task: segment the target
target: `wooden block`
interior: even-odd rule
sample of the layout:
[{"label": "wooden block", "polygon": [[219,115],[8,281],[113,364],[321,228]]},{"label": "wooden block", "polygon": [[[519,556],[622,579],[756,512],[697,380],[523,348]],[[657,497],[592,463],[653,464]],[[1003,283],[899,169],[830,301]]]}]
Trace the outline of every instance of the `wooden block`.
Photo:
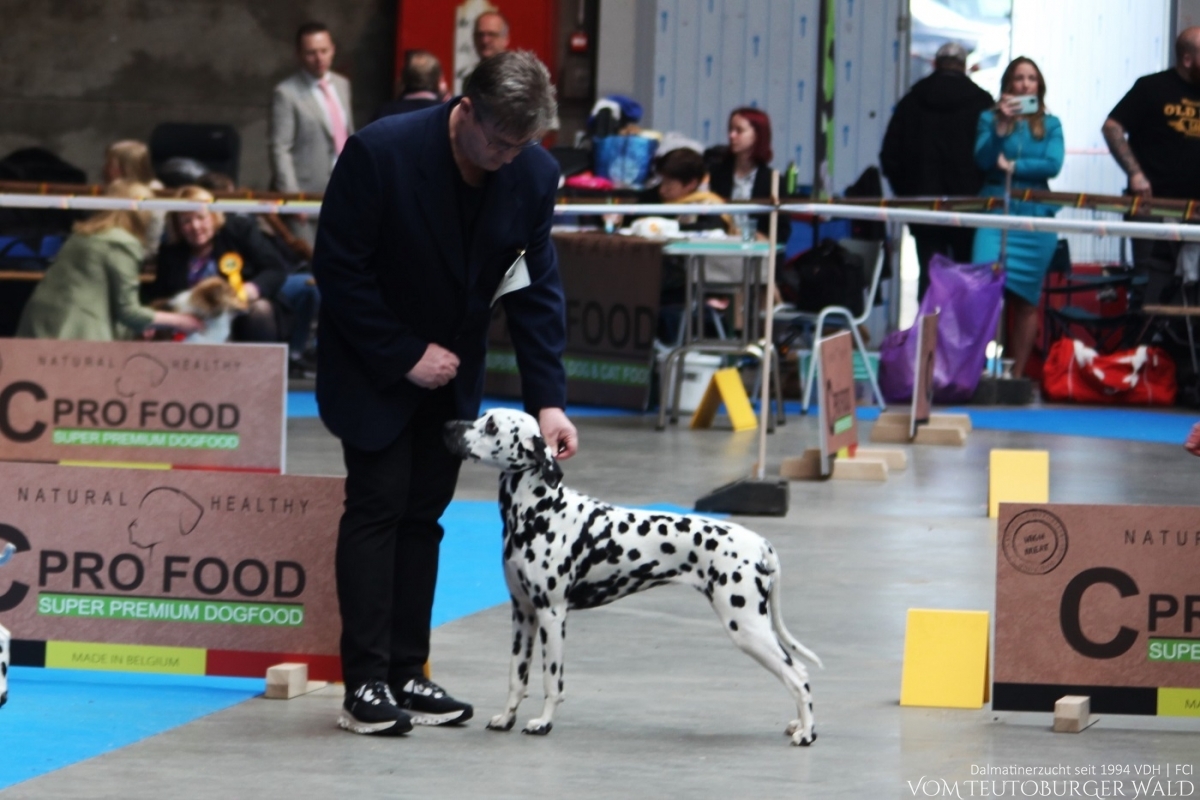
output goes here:
[{"label": "wooden block", "polygon": [[988,699],[989,613],[984,611],[909,609],[907,615],[900,701],[901,706],[917,706],[979,709]]},{"label": "wooden block", "polygon": [[266,675],[266,688],[265,697],[273,699],[290,699],[303,693],[307,683],[308,665],[304,663],[281,663],[268,668]]},{"label": "wooden block", "polygon": [[940,427],[930,424],[919,426],[913,443],[921,445],[962,446],[966,443],[967,432],[959,427]]},{"label": "wooden block", "polygon": [[997,518],[1000,502],[1045,503],[1049,502],[1049,451],[1035,450],[1009,450],[995,449],[990,452],[990,462],[988,512],[989,518]]},{"label": "wooden block", "polygon": [[875,427],[900,427],[907,430],[910,422],[910,415],[906,413],[894,412],[882,412],[879,416],[875,423]]},{"label": "wooden block", "polygon": [[820,467],[820,450],[815,448],[806,449],[802,456],[786,458],[782,461],[780,468],[780,476],[788,480],[819,480],[823,478]]},{"label": "wooden block", "polygon": [[836,458],[833,463],[831,478],[838,480],[879,481],[886,481],[888,476],[888,466],[886,461],[857,458],[850,459]]},{"label": "wooden block", "polygon": [[1093,722],[1090,717],[1090,697],[1069,695],[1056,700],[1053,725],[1053,732],[1061,732],[1078,733],[1090,726]]},{"label": "wooden block", "polygon": [[910,444],[908,424],[903,425],[881,424],[877,421],[870,431],[869,440],[874,443],[889,444]]},{"label": "wooden block", "polygon": [[969,433],[973,428],[972,422],[969,414],[956,414],[934,413],[930,415],[929,425],[936,427],[958,427]]},{"label": "wooden block", "polygon": [[889,471],[904,471],[907,467],[907,453],[903,450],[895,449],[858,448],[855,455],[855,459],[882,460],[887,464]]}]

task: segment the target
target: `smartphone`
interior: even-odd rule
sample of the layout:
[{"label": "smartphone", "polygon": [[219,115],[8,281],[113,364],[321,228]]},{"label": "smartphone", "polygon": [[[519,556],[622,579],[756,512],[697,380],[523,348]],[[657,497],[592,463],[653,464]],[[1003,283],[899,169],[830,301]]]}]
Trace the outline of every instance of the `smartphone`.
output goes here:
[{"label": "smartphone", "polygon": [[1021,95],[1014,98],[1018,105],[1017,115],[1027,115],[1036,113],[1039,109],[1039,101],[1037,95]]}]

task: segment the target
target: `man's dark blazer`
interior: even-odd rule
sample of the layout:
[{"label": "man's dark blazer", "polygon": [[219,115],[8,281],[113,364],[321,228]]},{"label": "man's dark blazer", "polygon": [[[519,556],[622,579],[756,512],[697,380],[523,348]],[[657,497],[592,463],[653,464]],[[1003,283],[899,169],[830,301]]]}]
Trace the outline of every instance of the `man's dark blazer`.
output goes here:
[{"label": "man's dark blazer", "polygon": [[492,314],[492,298],[520,251],[525,250],[531,285],[502,298],[521,376],[524,404],[529,412],[565,405],[565,373],[561,359],[566,342],[564,301],[550,229],[558,181],[558,165],[542,147],[525,148],[512,162],[489,175],[470,253],[464,252],[449,133],[450,104],[379,120],[352,136],[338,159],[323,200],[312,268],[322,297],[319,319],[317,397],[321,418],[333,434],[360,450],[379,450],[394,441],[428,392],[405,378],[432,342],[457,354],[461,362],[453,384],[458,417],[475,418],[482,397],[487,333]]}]

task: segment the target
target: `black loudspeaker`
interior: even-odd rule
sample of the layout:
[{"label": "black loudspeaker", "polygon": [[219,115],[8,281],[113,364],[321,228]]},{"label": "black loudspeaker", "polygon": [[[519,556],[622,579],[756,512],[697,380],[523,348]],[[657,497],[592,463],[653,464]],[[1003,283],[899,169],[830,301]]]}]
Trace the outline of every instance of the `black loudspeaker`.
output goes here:
[{"label": "black loudspeaker", "polygon": [[168,122],[157,125],[151,134],[148,145],[150,150],[152,165],[157,175],[164,162],[174,158],[190,158],[203,164],[209,171],[221,173],[230,177],[237,184],[240,158],[240,137],[235,128],[228,124],[183,123]]}]

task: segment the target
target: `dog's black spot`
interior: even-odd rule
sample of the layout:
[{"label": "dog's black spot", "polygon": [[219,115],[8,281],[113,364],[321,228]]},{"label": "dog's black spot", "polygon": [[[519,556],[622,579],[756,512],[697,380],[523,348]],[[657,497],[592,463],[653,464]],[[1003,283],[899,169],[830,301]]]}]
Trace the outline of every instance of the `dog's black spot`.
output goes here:
[{"label": "dog's black spot", "polygon": [[709,551],[714,551],[718,548],[718,543],[716,539],[709,539],[705,541],[705,549]]},{"label": "dog's black spot", "polygon": [[767,606],[766,601],[762,601],[759,605],[758,611],[759,615],[763,616],[767,616]]},{"label": "dog's black spot", "polygon": [[556,578],[550,575],[547,579],[547,589],[551,591],[555,590],[557,583]]},{"label": "dog's black spot", "polygon": [[528,670],[528,663],[523,661],[518,664],[518,674],[519,678],[523,681],[527,680]]},{"label": "dog's black spot", "polygon": [[539,628],[539,637],[542,644],[544,645],[547,643],[548,637],[545,628]]},{"label": "dog's black spot", "polygon": [[665,524],[658,524],[658,532],[662,535],[668,535],[668,526]]},{"label": "dog's black spot", "polygon": [[756,562],[755,567],[758,572],[763,575],[770,575],[771,571],[761,562]]},{"label": "dog's black spot", "polygon": [[533,494],[539,498],[545,495],[547,490],[545,486],[538,486],[533,489]]},{"label": "dog's black spot", "polygon": [[675,526],[677,530],[682,532],[686,532],[690,530],[690,522],[686,517],[676,522]]},{"label": "dog's black spot", "polygon": [[684,573],[690,573],[692,570],[692,566],[686,563],[679,566],[680,571]]},{"label": "dog's black spot", "polygon": [[718,583],[722,586],[725,586],[727,583],[727,576],[725,573],[721,573],[718,579]]},{"label": "dog's black spot", "polygon": [[639,550],[635,549],[630,549],[627,554],[631,561],[637,561],[641,555]]},{"label": "dog's black spot", "polygon": [[650,522],[648,520],[642,522],[637,529],[638,534],[644,536],[648,534],[650,530],[651,526]]},{"label": "dog's black spot", "polygon": [[698,563],[699,559],[698,555],[693,551],[689,551],[688,556],[688,561],[692,564]]},{"label": "dog's black spot", "polygon": [[660,547],[661,551],[667,554],[673,554],[676,550],[675,546],[668,542],[663,542]]},{"label": "dog's black spot", "polygon": [[693,542],[695,546],[700,547],[703,541],[702,533],[696,532],[693,537]]},{"label": "dog's black spot", "polygon": [[525,559],[529,562],[533,562],[536,557],[534,552],[531,548],[527,548],[525,552]]},{"label": "dog's black spot", "polygon": [[551,530],[547,530],[545,537],[546,541],[552,543],[555,539],[555,533]]},{"label": "dog's black spot", "polygon": [[738,629],[738,625],[736,621],[731,620],[729,623],[729,629],[732,631],[737,631]]},{"label": "dog's black spot", "polygon": [[744,597],[740,595],[735,594],[730,596],[730,604],[734,607],[740,608],[745,606],[746,601]]},{"label": "dog's black spot", "polygon": [[740,572],[735,571],[731,574],[731,578],[734,583],[739,583],[742,579]]},{"label": "dog's black spot", "polygon": [[557,663],[551,662],[549,669],[551,675],[556,675],[558,670]]}]

